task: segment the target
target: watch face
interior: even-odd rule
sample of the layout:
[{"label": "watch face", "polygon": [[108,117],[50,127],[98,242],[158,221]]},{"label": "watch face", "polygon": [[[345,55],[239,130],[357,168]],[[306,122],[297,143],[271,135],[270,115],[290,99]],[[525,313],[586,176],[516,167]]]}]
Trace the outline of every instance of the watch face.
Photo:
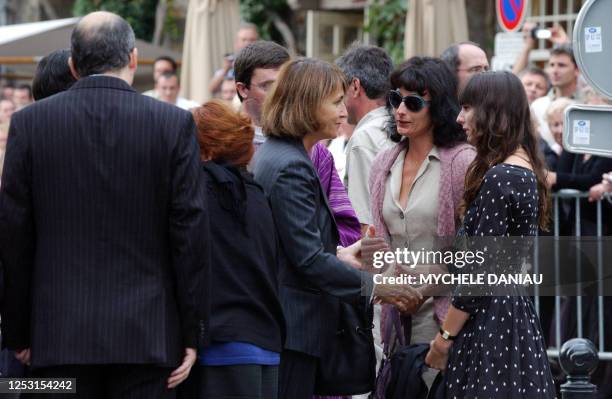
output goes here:
[{"label": "watch face", "polygon": [[448,340],[452,340],[454,337],[450,335],[450,333],[442,329],[440,329],[440,333],[443,339]]}]

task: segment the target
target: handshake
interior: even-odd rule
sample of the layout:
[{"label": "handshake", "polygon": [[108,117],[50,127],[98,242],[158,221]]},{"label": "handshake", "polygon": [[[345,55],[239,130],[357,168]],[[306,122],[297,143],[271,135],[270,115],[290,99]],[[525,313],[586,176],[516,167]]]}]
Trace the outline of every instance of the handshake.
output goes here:
[{"label": "handshake", "polygon": [[[396,264],[386,264],[382,269],[373,267],[375,253],[382,251],[389,251],[390,249],[385,240],[381,237],[376,236],[374,227],[370,225],[365,237],[361,240],[350,246],[345,248],[339,246],[337,255],[339,259],[358,269],[372,273],[372,277],[381,272],[385,276],[396,276],[398,268]],[[373,294],[374,303],[385,303],[393,305],[402,313],[407,314],[414,314],[426,300],[421,291],[407,284],[384,284],[375,284]]]}]

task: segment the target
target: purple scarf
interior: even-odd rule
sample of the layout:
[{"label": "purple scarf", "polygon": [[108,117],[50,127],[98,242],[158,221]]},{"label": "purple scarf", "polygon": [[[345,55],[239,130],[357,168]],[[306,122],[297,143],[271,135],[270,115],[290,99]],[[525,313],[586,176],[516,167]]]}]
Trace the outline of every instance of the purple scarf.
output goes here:
[{"label": "purple scarf", "polygon": [[330,207],[337,225],[340,239],[340,245],[345,247],[350,245],[357,241],[361,238],[361,231],[359,221],[348,197],[346,190],[339,177],[337,170],[335,169],[333,157],[329,150],[322,143],[317,143],[312,149],[310,155],[311,160],[317,172],[322,187],[327,196]]}]

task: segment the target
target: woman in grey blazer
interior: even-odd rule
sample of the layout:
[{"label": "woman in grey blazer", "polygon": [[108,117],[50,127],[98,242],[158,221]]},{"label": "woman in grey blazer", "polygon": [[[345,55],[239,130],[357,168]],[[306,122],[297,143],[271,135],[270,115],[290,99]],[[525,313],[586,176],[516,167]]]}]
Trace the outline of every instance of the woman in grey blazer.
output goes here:
[{"label": "woman in grey blazer", "polygon": [[336,325],[337,314],[327,311],[330,301],[341,301],[354,304],[367,304],[375,294],[383,300],[407,306],[418,300],[418,294],[409,287],[374,286],[371,274],[356,269],[361,265],[350,255],[342,251],[337,257],[338,233],[327,199],[322,189],[316,172],[308,156],[310,149],[320,140],[334,138],[342,120],[346,115],[346,108],[343,101],[346,85],[342,72],[334,65],[317,60],[301,58],[291,61],[284,65],[263,106],[262,125],[264,132],[269,138],[258,150],[254,159],[254,176],[268,197],[281,244],[280,298],[287,325],[287,337],[281,357],[279,384],[279,398],[310,399],[314,390],[319,359],[335,333],[330,327]]}]

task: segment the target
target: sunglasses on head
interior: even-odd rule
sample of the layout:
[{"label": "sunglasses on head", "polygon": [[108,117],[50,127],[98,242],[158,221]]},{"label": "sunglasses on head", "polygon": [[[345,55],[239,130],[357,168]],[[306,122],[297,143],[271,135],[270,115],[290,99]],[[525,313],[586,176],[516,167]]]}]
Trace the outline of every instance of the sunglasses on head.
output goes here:
[{"label": "sunglasses on head", "polygon": [[395,109],[399,108],[402,102],[403,102],[407,109],[412,112],[419,112],[424,108],[430,105],[430,101],[428,101],[417,95],[410,95],[403,97],[402,96],[399,90],[391,90],[388,97],[390,105]]}]

